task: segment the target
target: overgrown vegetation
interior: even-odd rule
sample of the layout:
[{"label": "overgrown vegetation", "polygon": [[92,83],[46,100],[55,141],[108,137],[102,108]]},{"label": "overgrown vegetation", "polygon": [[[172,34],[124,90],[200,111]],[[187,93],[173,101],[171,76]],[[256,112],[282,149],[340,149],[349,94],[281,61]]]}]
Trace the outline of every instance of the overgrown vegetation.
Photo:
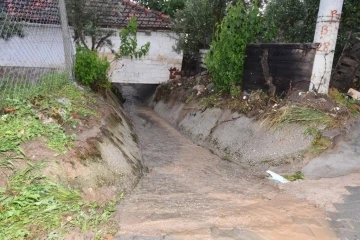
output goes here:
[{"label": "overgrown vegetation", "polygon": [[37,164],[18,171],[8,179],[8,183],[6,188],[0,188],[0,239],[33,239],[37,238],[52,239],[57,239],[61,238],[62,234],[71,228],[77,227],[84,231],[91,229],[95,231],[98,237],[105,237],[107,232],[102,229],[100,224],[109,221],[111,214],[115,211],[114,202],[110,202],[103,207],[96,203],[83,203],[79,193],[52,181],[52,180],[41,175],[38,172],[44,165]]},{"label": "overgrown vegetation", "polygon": [[28,141],[42,136],[45,137],[49,148],[50,148],[64,152],[71,144],[72,136],[67,136],[61,126],[55,122],[44,123],[39,120],[38,117],[32,108],[32,104],[28,101],[24,100],[22,101],[14,100],[9,102],[11,108],[14,112],[1,116],[0,121],[0,152],[17,151],[19,146],[23,142]]},{"label": "overgrown vegetation", "polygon": [[78,46],[76,50],[75,74],[77,80],[82,84],[90,86],[92,89],[97,90],[110,87],[110,83],[109,83],[107,74],[110,67],[110,64],[106,58],[101,58],[96,51],[89,50],[84,47]]},{"label": "overgrown vegetation", "polygon": [[246,48],[249,43],[255,42],[262,30],[262,22],[260,16],[259,8],[255,3],[248,7],[243,2],[239,2],[229,8],[227,14],[217,28],[214,41],[210,44],[210,51],[205,60],[206,65],[216,87],[219,90],[230,92],[234,96],[239,96],[242,77],[246,55]]},{"label": "overgrown vegetation", "polygon": [[[61,79],[59,79],[62,86],[50,94],[46,88],[37,88],[38,92],[30,97],[18,99],[16,98],[9,98],[4,101],[3,113],[0,117],[0,152],[13,151],[17,151],[20,143],[41,137],[45,137],[49,148],[63,152],[70,147],[74,136],[66,135],[62,125],[64,124],[75,125],[78,121],[71,116],[74,113],[85,116],[95,114],[88,105],[90,100],[86,98],[85,94],[71,82],[65,82]],[[61,99],[65,99],[66,103],[62,102]]]},{"label": "overgrown vegetation", "polygon": [[[230,0],[183,0],[184,4],[182,7],[178,7],[174,15],[174,20],[172,23],[172,29],[177,35],[177,40],[175,49],[179,51],[183,51],[185,59],[183,60],[188,63],[192,59],[196,59],[199,49],[204,48],[208,48],[214,37],[216,30],[216,25],[220,24],[227,12],[227,7],[228,7],[236,3],[242,4],[246,7],[249,7],[254,4],[260,7],[263,7],[267,0],[240,0],[236,1]],[[139,0],[140,3],[151,6],[155,6],[155,10],[158,4],[162,1],[146,0]],[[165,1],[165,4],[175,1],[182,1],[180,0],[173,0],[169,1]]]},{"label": "overgrown vegetation", "polygon": [[[37,140],[46,143],[49,148],[57,151],[55,158],[60,154],[60,159],[66,151],[73,146],[74,136],[69,129],[77,128],[80,119],[96,114],[94,110],[95,98],[65,77],[66,75],[52,73],[54,74],[43,76],[38,85],[34,85],[34,91],[26,92],[26,89],[19,88],[18,91],[13,91],[12,98],[5,98],[0,108],[0,168],[10,171],[5,175],[0,173],[1,180],[7,179],[6,187],[0,188],[0,239],[62,239],[64,234],[69,231],[90,231],[95,234],[96,239],[104,239],[109,234],[115,234],[116,224],[109,219],[115,210],[115,202],[111,201],[102,206],[96,202],[84,202],[79,194],[70,187],[58,182],[58,179],[45,177],[47,169],[52,169],[47,163],[32,163],[26,154],[19,146],[32,140]],[[26,162],[29,166],[24,168]],[[25,95],[21,97],[22,91]]]}]

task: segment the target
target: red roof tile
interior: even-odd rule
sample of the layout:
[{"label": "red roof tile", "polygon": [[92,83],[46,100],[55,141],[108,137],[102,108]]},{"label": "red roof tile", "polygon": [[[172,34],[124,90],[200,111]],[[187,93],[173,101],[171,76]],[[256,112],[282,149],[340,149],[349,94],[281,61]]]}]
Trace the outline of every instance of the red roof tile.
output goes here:
[{"label": "red roof tile", "polygon": [[[154,28],[159,29],[168,29],[170,24],[170,17],[162,13],[148,9],[130,0],[88,0],[88,6],[91,8],[96,9],[95,13],[97,18],[102,26],[113,27],[124,27],[132,16],[137,17],[138,23],[138,27],[144,29]],[[31,22],[47,24],[59,24],[60,21],[58,7],[58,0],[4,0],[3,10],[13,17],[17,20]]]},{"label": "red roof tile", "polygon": [[59,24],[58,0],[4,0],[3,7],[3,11],[7,12],[10,16],[19,21],[24,21],[40,23],[47,24]]}]

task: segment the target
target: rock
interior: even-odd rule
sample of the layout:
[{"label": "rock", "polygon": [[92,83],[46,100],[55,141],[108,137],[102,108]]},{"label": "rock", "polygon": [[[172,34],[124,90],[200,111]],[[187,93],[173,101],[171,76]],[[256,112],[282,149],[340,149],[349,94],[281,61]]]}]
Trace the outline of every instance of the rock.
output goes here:
[{"label": "rock", "polygon": [[49,123],[53,123],[57,121],[52,118],[53,117],[48,117],[43,114],[44,113],[39,113],[38,115],[38,119],[44,123],[45,124]]},{"label": "rock", "polygon": [[197,91],[197,95],[199,95],[203,93],[204,91],[205,93],[206,87],[203,85],[197,85],[193,87],[194,88],[192,89]]},{"label": "rock", "polygon": [[69,99],[65,98],[59,98],[57,99],[56,100],[56,101],[66,106],[70,105],[71,103],[71,101]]},{"label": "rock", "polygon": [[203,78],[201,77],[203,76],[196,76],[195,79],[196,80],[196,84],[200,85]]},{"label": "rock", "polygon": [[360,92],[352,88],[350,88],[347,94],[348,95],[354,99],[356,100],[360,100]]},{"label": "rock", "polygon": [[209,92],[214,89],[215,86],[214,83],[209,83],[206,87],[206,88]]}]

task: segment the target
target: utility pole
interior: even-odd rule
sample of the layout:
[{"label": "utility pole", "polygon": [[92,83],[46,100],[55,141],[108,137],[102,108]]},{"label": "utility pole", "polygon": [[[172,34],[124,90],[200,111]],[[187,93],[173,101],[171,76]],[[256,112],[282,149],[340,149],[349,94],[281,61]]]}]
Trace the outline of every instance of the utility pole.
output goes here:
[{"label": "utility pole", "polygon": [[59,0],[59,9],[61,25],[63,44],[65,59],[66,72],[69,74],[69,77],[72,77],[73,60],[72,57],[73,47],[71,41],[70,33],[68,23],[66,9],[65,0]]},{"label": "utility pole", "polygon": [[318,13],[314,42],[320,44],[316,52],[313,68],[310,87],[309,91],[315,91],[319,93],[323,93],[327,94],[328,92],[331,75],[334,56],[335,49],[337,40],[338,32],[340,22],[342,9],[344,0],[320,0],[319,12]]}]

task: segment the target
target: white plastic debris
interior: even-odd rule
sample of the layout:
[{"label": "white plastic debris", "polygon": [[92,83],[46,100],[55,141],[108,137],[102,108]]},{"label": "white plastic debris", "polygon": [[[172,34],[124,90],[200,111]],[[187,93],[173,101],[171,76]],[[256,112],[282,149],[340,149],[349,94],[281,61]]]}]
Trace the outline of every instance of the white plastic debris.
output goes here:
[{"label": "white plastic debris", "polygon": [[280,183],[287,183],[290,181],[286,179],[280,175],[270,170],[267,170],[266,173],[269,173],[267,174],[272,175],[267,179],[269,179],[273,181]]},{"label": "white plastic debris", "polygon": [[247,98],[247,96],[243,96],[243,100],[246,100]]}]

